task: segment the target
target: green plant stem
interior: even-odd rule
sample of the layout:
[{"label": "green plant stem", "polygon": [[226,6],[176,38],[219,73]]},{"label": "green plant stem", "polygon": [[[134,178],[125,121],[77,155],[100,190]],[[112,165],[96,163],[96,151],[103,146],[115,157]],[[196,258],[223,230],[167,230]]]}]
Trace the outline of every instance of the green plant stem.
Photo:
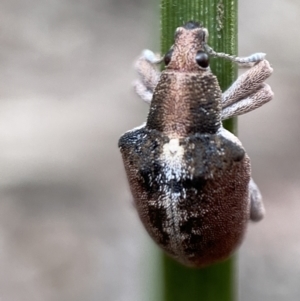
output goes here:
[{"label": "green plant stem", "polygon": [[[161,52],[165,54],[173,43],[174,33],[176,28],[191,20],[199,22],[207,28],[209,32],[209,44],[215,51],[224,52],[231,54],[236,54],[237,50],[237,0],[161,0]],[[163,255],[164,291],[164,301],[234,301],[236,297],[235,272],[235,263],[234,258],[229,259],[225,262],[202,269],[192,269],[184,267],[174,261],[165,255]],[[221,87],[224,91],[235,80],[237,73],[236,65],[223,59],[211,59],[211,68],[213,72],[218,78]],[[236,134],[236,119],[231,119],[224,124],[225,127]]]}]

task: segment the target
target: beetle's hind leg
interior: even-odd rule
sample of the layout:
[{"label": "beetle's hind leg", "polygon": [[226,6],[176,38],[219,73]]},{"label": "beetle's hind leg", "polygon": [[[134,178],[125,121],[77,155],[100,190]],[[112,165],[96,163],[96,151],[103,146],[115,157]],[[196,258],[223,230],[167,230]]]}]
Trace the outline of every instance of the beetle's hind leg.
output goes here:
[{"label": "beetle's hind leg", "polygon": [[160,73],[156,65],[160,63],[161,59],[150,50],[144,50],[141,55],[137,60],[135,64],[135,68],[137,72],[139,77],[134,83],[134,87],[135,91],[145,102],[149,103],[151,102],[154,90],[158,82],[160,75]]},{"label": "beetle's hind leg", "polygon": [[250,207],[250,219],[253,221],[259,221],[263,218],[265,214],[265,210],[264,205],[262,199],[261,193],[260,193],[259,189],[255,183],[251,177],[251,179],[249,183],[249,187]]},{"label": "beetle's hind leg", "polygon": [[240,76],[238,78],[228,90],[223,93],[222,98],[222,120],[226,119],[249,112],[261,106],[269,101],[273,98],[273,93],[269,85],[265,84],[264,81],[272,74],[273,70],[267,60],[262,60],[256,64],[246,72]]}]

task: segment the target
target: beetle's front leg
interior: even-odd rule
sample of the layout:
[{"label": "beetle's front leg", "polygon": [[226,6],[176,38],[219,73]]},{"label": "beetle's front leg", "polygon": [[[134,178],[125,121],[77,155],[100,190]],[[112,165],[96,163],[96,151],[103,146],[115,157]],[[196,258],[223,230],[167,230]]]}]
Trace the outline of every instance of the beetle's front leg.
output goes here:
[{"label": "beetle's front leg", "polygon": [[160,76],[160,72],[158,70],[156,65],[161,62],[161,59],[156,56],[152,51],[148,50],[144,50],[141,55],[137,60],[135,64],[135,68],[138,73],[139,77],[134,83],[134,88],[136,92],[145,102],[150,103],[152,99],[153,92],[158,82]]},{"label": "beetle's front leg", "polygon": [[238,78],[228,90],[223,93],[222,98],[222,120],[226,119],[249,112],[261,106],[273,98],[273,93],[271,89],[264,81],[272,74],[273,70],[267,60],[262,60],[255,65],[246,72],[240,76]]}]

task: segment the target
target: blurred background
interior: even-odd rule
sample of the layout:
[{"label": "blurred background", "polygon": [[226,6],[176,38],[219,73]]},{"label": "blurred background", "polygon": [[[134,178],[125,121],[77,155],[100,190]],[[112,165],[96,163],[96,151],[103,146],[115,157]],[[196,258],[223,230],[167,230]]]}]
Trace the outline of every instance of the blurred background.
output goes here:
[{"label": "blurred background", "polygon": [[[158,50],[159,24],[157,20],[158,6],[146,0],[51,0],[1,0],[0,5],[0,295],[1,301],[97,301],[144,301],[152,294],[156,247],[152,244],[140,223],[132,203],[117,144],[119,136],[125,131],[141,124],[145,119],[148,107],[133,94],[131,83],[135,75],[131,64],[143,48]],[[275,71],[269,82],[275,93],[274,101],[254,112],[239,118],[239,135],[252,160],[254,178],[259,185],[263,194],[267,213],[266,219],[257,224],[250,224],[247,236],[239,254],[239,286],[240,300],[288,301],[300,299],[300,184],[300,162],[299,158],[300,126],[299,96],[300,88],[299,54],[300,2],[295,0],[255,0],[249,1],[241,0],[239,4],[239,55],[248,55],[256,51],[265,52]]]}]

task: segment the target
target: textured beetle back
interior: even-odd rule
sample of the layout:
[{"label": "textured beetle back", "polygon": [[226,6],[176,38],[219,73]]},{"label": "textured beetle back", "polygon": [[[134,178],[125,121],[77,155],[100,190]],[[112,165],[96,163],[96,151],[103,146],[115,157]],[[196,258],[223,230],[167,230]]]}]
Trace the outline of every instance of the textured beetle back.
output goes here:
[{"label": "textured beetle back", "polygon": [[227,258],[241,242],[249,216],[248,189],[248,184],[250,177],[250,164],[243,148],[219,135],[203,135],[197,134],[184,139],[170,139],[160,132],[143,127],[135,131],[128,132],[121,137],[119,144],[122,153],[129,182],[140,217],[152,238],[170,255],[186,265],[201,267]]}]

